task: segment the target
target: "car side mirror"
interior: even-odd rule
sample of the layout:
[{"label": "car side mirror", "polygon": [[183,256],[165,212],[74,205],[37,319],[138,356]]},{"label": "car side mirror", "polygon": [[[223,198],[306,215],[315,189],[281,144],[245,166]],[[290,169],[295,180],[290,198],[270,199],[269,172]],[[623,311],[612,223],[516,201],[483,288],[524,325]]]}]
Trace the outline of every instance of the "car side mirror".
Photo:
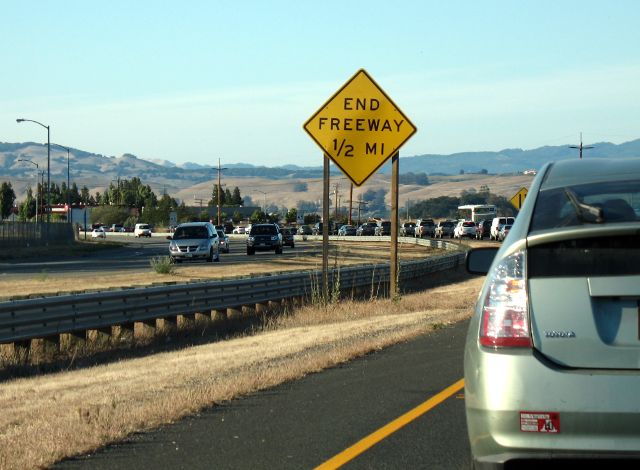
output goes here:
[{"label": "car side mirror", "polygon": [[476,274],[487,274],[498,250],[496,247],[485,247],[473,249],[467,252],[465,262],[466,269],[469,273]]}]

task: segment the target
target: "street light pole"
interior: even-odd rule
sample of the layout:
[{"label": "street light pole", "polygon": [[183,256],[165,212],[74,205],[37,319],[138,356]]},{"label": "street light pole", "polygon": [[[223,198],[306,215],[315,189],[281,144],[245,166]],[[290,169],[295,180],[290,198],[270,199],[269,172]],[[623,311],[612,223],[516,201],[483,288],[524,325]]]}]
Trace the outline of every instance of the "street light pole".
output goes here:
[{"label": "street light pole", "polygon": [[39,167],[37,163],[32,161],[33,160],[25,159],[18,159],[18,161],[23,161],[31,163],[36,166],[36,195],[35,216],[35,222],[37,225],[38,221],[38,189],[37,184],[38,186],[39,171]]},{"label": "street light pole", "polygon": [[50,191],[50,126],[41,123],[37,121],[28,119],[19,118],[15,120],[19,123],[27,121],[35,123],[47,129],[47,210],[47,224],[51,223],[50,222],[50,212],[51,208]]}]

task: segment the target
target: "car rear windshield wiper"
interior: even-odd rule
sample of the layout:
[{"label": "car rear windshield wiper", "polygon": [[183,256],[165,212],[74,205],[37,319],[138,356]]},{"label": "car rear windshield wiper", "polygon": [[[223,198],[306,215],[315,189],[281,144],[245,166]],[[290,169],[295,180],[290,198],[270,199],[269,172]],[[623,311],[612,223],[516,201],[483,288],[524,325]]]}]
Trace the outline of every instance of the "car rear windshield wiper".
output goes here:
[{"label": "car rear windshield wiper", "polygon": [[576,194],[570,188],[564,188],[565,194],[573,206],[579,221],[587,223],[604,223],[603,209],[600,207],[590,205],[580,202]]}]

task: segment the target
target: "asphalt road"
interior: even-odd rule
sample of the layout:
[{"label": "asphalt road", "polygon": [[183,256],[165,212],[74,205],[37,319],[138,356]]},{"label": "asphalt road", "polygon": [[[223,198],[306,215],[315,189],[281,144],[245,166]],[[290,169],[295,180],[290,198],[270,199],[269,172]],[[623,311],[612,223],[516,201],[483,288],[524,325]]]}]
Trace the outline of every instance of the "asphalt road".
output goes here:
[{"label": "asphalt road", "polygon": [[[45,270],[50,274],[65,273],[94,273],[99,272],[104,274],[139,270],[143,268],[148,268],[151,258],[157,256],[168,256],[169,241],[162,237],[140,238],[117,236],[117,242],[124,243],[122,247],[105,250],[95,251],[82,257],[72,256],[57,256],[53,254],[45,259],[32,259],[24,260],[18,259],[0,262],[0,275],[38,274]],[[246,247],[244,239],[235,239],[230,242],[230,253],[221,253],[221,264],[247,263]],[[272,252],[261,252],[256,254],[252,260],[275,256],[284,257],[291,257],[312,246],[310,242],[296,242],[295,248],[284,247],[282,255],[276,255]]]},{"label": "asphalt road", "polygon": [[[62,469],[90,468],[95,469],[146,468],[163,469],[289,469],[314,468],[337,456],[344,456],[346,450],[361,440],[372,444],[370,434],[433,397],[462,378],[463,345],[468,321],[430,333],[407,343],[396,345],[338,367],[265,391],[206,410],[195,416],[154,431],[133,436],[125,442],[110,446],[95,454],[66,461],[55,467]],[[363,452],[347,451],[346,468],[413,468],[446,469],[469,468],[469,448],[465,425],[463,390],[461,389],[396,431],[388,435]],[[336,468],[330,461],[328,467]]]}]

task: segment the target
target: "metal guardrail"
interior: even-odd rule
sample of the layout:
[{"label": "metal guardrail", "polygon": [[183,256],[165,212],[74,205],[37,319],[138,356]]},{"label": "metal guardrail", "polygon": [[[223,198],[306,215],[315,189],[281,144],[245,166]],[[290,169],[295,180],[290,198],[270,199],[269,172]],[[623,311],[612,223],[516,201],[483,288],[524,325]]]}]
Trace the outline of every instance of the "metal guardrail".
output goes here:
[{"label": "metal guardrail", "polygon": [[[0,343],[9,343],[56,335],[148,321],[175,316],[225,310],[299,297],[309,298],[320,291],[321,272],[317,270],[231,280],[190,282],[176,285],[166,285],[88,293],[73,294],[0,302]],[[342,293],[361,289],[389,285],[389,264],[378,264],[366,266],[353,266],[330,270],[329,285],[338,287]],[[422,260],[401,262],[399,271],[400,281],[415,279],[431,273],[455,268],[464,262],[464,253],[459,251]],[[415,240],[418,244],[448,248],[449,242],[426,240]],[[382,241],[385,237],[361,237]]]}]

